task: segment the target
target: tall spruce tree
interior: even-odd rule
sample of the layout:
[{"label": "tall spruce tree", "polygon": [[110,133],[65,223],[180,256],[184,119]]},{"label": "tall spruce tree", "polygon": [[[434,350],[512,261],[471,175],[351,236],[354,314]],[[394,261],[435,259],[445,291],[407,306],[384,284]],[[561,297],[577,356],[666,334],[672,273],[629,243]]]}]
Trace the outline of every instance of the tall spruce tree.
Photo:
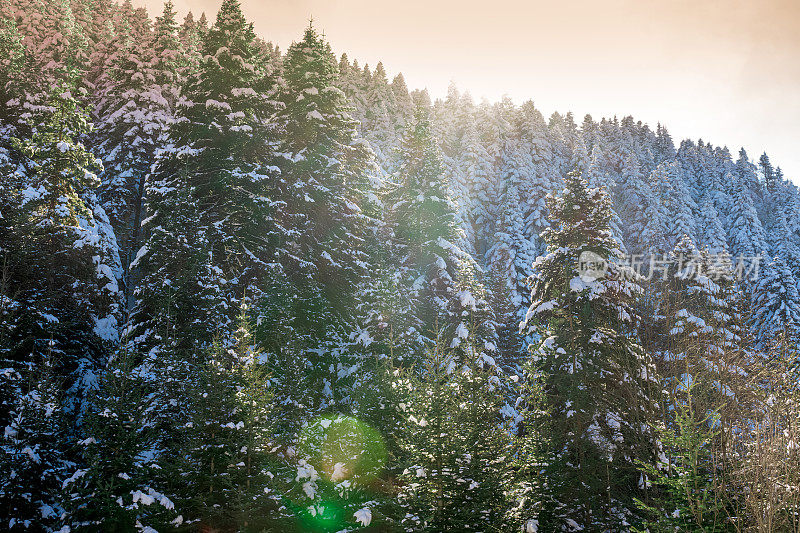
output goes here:
[{"label": "tall spruce tree", "polygon": [[98,126],[93,138],[98,148],[98,156],[104,161],[104,171],[101,175],[100,197],[117,236],[123,268],[122,282],[126,297],[125,311],[129,313],[133,306],[133,296],[138,276],[131,276],[130,265],[142,245],[143,237],[141,227],[146,211],[146,189],[158,151],[169,142],[168,130],[176,121],[174,106],[178,98],[182,57],[172,3],[167,1],[162,15],[157,18],[154,33],[145,40],[126,43],[122,50],[115,50],[98,82],[98,97],[94,112]]},{"label": "tall spruce tree", "polygon": [[86,390],[93,386],[97,369],[103,362],[110,342],[118,340],[119,291],[116,280],[120,269],[114,234],[95,194],[100,163],[80,140],[90,129],[87,117],[73,95],[74,87],[65,83],[54,86],[45,105],[35,107],[25,119],[31,131],[30,137],[13,141],[19,164],[14,170],[8,169],[9,184],[2,190],[13,209],[5,213],[0,225],[6,238],[4,245],[4,294],[13,298],[6,303],[3,315],[7,356],[17,370],[30,365],[34,370],[47,354],[66,388],[65,409],[80,414]]},{"label": "tall spruce tree", "polygon": [[[292,317],[287,334],[299,342],[309,388],[304,395],[316,409],[335,404],[348,404],[349,379],[360,361],[350,348],[350,334],[355,330],[356,288],[369,269],[366,241],[376,229],[374,204],[377,172],[372,151],[364,140],[359,138],[345,94],[337,87],[337,64],[329,46],[313,27],[308,26],[302,41],[292,44],[283,60],[286,83],[282,109],[276,117],[284,131],[280,147],[282,172],[278,188],[282,226],[290,229],[280,244],[279,257],[288,291],[286,314]],[[272,343],[265,348],[279,357],[290,357],[280,345]],[[276,374],[276,378],[290,385],[282,376]],[[278,363],[275,368],[289,367]]]},{"label": "tall spruce tree", "polygon": [[[548,412],[547,425],[550,455],[545,470],[547,496],[538,520],[542,527],[554,529],[570,525],[592,529],[615,529],[631,521],[633,508],[632,496],[637,493],[638,476],[635,460],[650,460],[651,444],[646,425],[653,408],[649,387],[653,367],[632,332],[632,297],[641,289],[627,276],[631,273],[616,263],[620,254],[609,229],[610,207],[608,197],[598,189],[588,189],[579,175],[571,174],[561,195],[551,200],[549,206],[554,225],[543,233],[550,252],[536,262],[531,280],[532,300],[525,327],[540,336],[541,342],[531,350],[532,363],[542,378],[544,409]],[[587,253],[594,262],[607,266],[606,270],[579,270],[579,261],[587,260]]]},{"label": "tall spruce tree", "polygon": [[[185,344],[191,341],[182,335],[181,327],[196,329],[191,342],[198,347],[207,347],[222,327],[222,342],[227,342],[234,326],[238,302],[249,288],[256,295],[260,278],[274,271],[279,230],[273,216],[275,208],[273,197],[277,168],[273,166],[275,125],[269,120],[278,108],[276,68],[258,45],[250,23],[244,19],[238,2],[232,0],[222,4],[215,24],[205,35],[203,46],[204,56],[196,74],[191,77],[180,101],[178,122],[170,131],[169,141],[160,152],[155,177],[147,187],[148,213],[144,226],[149,238],[138,252],[132,266],[140,268],[142,278],[134,319],[138,341],[149,351],[159,330],[168,327]],[[175,282],[164,283],[174,278],[183,279],[187,284],[177,291]],[[204,308],[215,315],[216,320],[202,318]]]},{"label": "tall spruce tree", "polygon": [[447,346],[458,346],[462,338],[472,337],[486,342],[475,356],[481,358],[493,350],[494,335],[492,321],[484,322],[468,320],[475,313],[488,313],[486,302],[463,285],[464,277],[473,277],[479,270],[473,259],[456,245],[455,210],[447,195],[446,185],[441,178],[443,171],[441,156],[432,136],[427,110],[419,106],[415,123],[410,127],[403,141],[400,169],[397,176],[394,190],[389,192],[387,200],[388,215],[394,230],[401,268],[401,276],[416,302],[418,346],[435,341],[442,334]]},{"label": "tall spruce tree", "polygon": [[797,288],[797,281],[783,258],[777,257],[762,269],[753,294],[753,301],[755,308],[752,327],[754,334],[759,345],[764,348],[782,343],[796,344],[800,330],[800,295]]}]

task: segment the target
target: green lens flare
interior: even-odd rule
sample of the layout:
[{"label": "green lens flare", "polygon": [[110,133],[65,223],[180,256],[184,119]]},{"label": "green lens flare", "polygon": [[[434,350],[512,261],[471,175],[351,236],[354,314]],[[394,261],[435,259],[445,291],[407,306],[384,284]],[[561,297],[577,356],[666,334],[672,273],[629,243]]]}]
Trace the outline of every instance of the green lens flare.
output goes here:
[{"label": "green lens flare", "polygon": [[345,523],[343,508],[337,502],[331,501],[323,501],[312,506],[303,512],[303,517],[310,530],[325,531],[332,531],[340,529]]},{"label": "green lens flare", "polygon": [[379,475],[386,463],[387,455],[385,444],[379,432],[363,422],[351,416],[336,414],[329,414],[321,417],[308,424],[301,432],[298,448],[301,454],[309,458],[309,462],[315,467],[318,473],[329,481],[336,483],[348,480],[356,481],[362,484],[367,483]]}]

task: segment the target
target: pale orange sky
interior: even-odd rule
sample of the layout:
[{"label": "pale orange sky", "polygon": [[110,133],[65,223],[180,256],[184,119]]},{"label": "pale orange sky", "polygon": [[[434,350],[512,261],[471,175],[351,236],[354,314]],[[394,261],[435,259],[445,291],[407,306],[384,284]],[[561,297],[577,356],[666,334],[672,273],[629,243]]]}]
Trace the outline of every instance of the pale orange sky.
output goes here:
[{"label": "pale orange sky", "polygon": [[[310,16],[331,42],[335,52],[372,66],[382,60],[390,77],[402,71],[410,88],[427,87],[433,97],[444,95],[451,80],[478,100],[484,96],[494,101],[506,94],[518,102],[531,98],[546,117],[554,111],[572,111],[579,122],[586,112],[594,117],[631,115],[654,126],[659,121],[668,126],[677,144],[683,137],[702,138],[716,145],[727,145],[734,154],[744,145],[753,160],[766,149],[774,164],[782,167],[788,177],[800,184],[800,150],[796,147],[800,131],[800,0],[549,0],[492,0],[242,0],[243,9],[261,36],[285,49],[292,41],[300,38]],[[204,10],[212,23],[221,0],[173,0],[181,17],[190,9],[198,16]],[[161,11],[161,0],[133,0],[154,15]]]}]

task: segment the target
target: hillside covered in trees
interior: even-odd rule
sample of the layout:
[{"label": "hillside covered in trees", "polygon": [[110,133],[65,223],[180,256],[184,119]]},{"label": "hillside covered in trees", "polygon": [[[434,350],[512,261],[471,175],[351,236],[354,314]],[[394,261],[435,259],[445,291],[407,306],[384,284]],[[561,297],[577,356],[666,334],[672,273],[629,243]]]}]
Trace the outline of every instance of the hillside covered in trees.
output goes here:
[{"label": "hillside covered in trees", "polygon": [[437,101],[384,70],[339,57],[312,24],[286,51],[257,36],[236,0],[224,0],[216,16],[178,19],[170,1],[154,19],[127,0],[0,0],[0,428],[0,529],[12,531],[194,531],[313,532],[800,531],[800,370],[796,369],[800,324],[800,191],[765,154],[754,157],[700,140],[675,142],[665,127],[624,119],[543,115],[532,102],[476,102],[454,87]]}]

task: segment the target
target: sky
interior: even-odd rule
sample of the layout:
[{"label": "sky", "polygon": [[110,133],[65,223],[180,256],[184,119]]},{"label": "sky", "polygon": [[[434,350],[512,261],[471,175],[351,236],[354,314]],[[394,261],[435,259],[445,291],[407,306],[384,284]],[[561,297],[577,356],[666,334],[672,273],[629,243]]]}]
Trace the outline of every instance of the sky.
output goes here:
[{"label": "sky", "polygon": [[[331,43],[335,52],[373,66],[382,61],[390,77],[402,71],[410,88],[427,88],[433,97],[444,96],[451,81],[478,100],[485,97],[493,101],[507,95],[519,103],[531,99],[547,117],[554,111],[572,111],[579,123],[587,112],[595,118],[632,115],[654,127],[659,122],[667,126],[676,142],[688,137],[730,147],[734,155],[742,145],[754,161],[764,150],[793,182],[800,184],[800,7],[798,0],[558,0],[241,0],[245,15],[254,22],[257,34],[285,49],[301,36],[311,17]],[[222,0],[172,0],[180,15],[205,13],[212,22]],[[154,16],[161,11],[161,0],[132,0]]]}]

